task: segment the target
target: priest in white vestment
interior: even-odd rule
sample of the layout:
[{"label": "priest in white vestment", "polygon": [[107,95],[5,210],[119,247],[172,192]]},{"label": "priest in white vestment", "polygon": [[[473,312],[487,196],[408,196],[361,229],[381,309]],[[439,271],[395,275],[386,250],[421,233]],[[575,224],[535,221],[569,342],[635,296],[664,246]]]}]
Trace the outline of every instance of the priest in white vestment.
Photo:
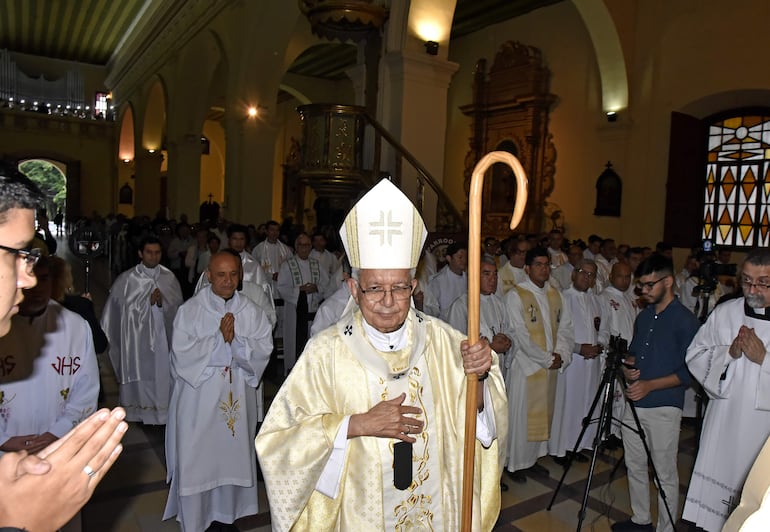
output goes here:
[{"label": "priest in white vestment", "polygon": [[[592,449],[597,430],[597,422],[589,424],[579,443],[577,441],[582,429],[582,419],[588,415],[592,403],[601,383],[603,349],[598,340],[601,315],[599,300],[592,290],[595,282],[597,269],[595,262],[589,259],[580,259],[576,265],[572,275],[572,285],[562,293],[566,305],[570,310],[574,333],[574,343],[570,364],[562,369],[557,378],[554,413],[548,447],[549,454],[559,458],[566,457],[578,443],[577,450]],[[593,417],[598,419],[600,412],[597,405]],[[577,460],[582,460],[581,456],[577,456]]]},{"label": "priest in white vestment", "polygon": [[321,266],[327,273],[330,279],[332,279],[337,269],[341,266],[335,255],[326,249],[327,243],[326,236],[322,233],[319,232],[312,235],[312,248],[310,254],[310,256],[318,261]]},{"label": "priest in white vestment", "polygon": [[509,260],[502,266],[498,269],[498,284],[496,292],[498,296],[502,297],[510,290],[516,286],[528,280],[528,276],[525,270],[525,259],[527,251],[531,248],[526,240],[515,240],[509,243],[507,254]]},{"label": "priest in white vestment", "polygon": [[410,307],[410,295],[415,286],[414,272],[427,231],[412,203],[392,184],[384,179],[360,200],[348,216],[340,232],[354,271],[348,283],[357,305],[335,325],[314,336],[276,396],[255,443],[268,492],[273,530],[338,530],[361,531],[422,529],[453,532],[460,529],[466,374],[475,373],[482,379],[478,389],[472,530],[492,530],[500,510],[500,476],[507,431],[505,390],[496,357],[485,340],[469,346],[462,335],[451,327]]},{"label": "priest in white vestment", "polygon": [[599,253],[593,258],[597,265],[597,279],[596,283],[599,292],[609,285],[609,278],[611,271],[612,265],[618,262],[617,255],[617,248],[614,239],[602,239]]},{"label": "priest in white vestment", "polygon": [[[495,293],[497,285],[497,270],[493,257],[485,255],[481,260],[480,271],[480,325],[479,334],[489,340],[492,348],[498,355],[503,376],[505,377],[505,370],[510,364],[510,352],[514,336],[514,332],[506,309],[502,300]],[[453,303],[450,308],[447,322],[460,332],[467,334],[468,320],[468,295],[464,294]]]},{"label": "priest in white vestment", "polygon": [[572,285],[572,275],[576,264],[583,258],[583,250],[578,245],[572,244],[569,248],[567,255],[568,260],[559,266],[552,270],[550,281],[553,286],[562,292]]},{"label": "priest in white vestment", "polygon": [[[447,264],[430,278],[425,293],[430,293],[432,297],[427,297],[424,301],[424,308],[425,312],[446,321],[450,305],[460,296],[467,293],[467,244],[455,241],[447,246],[445,258]],[[431,306],[429,301],[433,301],[438,306]]]},{"label": "priest in white vestment", "polygon": [[343,282],[343,284],[330,296],[324,300],[317,310],[316,315],[311,326],[310,335],[312,336],[318,333],[337,322],[342,315],[351,298],[351,294],[347,282]]},{"label": "priest in white vestment", "polygon": [[278,278],[278,274],[283,263],[293,255],[293,250],[288,246],[279,240],[280,230],[280,226],[278,222],[271,220],[266,223],[266,239],[256,245],[252,252],[253,257],[262,268],[272,286],[274,297],[278,298],[276,282]]},{"label": "priest in white vestment", "polygon": [[11,331],[0,339],[0,349],[5,361],[3,374],[0,378],[0,452],[25,451],[31,454],[37,453],[61,437],[96,410],[99,388],[98,369],[90,327],[85,320],[50,298],[52,283],[46,258],[42,257],[35,267],[38,285],[25,290],[25,299],[20,305],[18,314],[13,317]]},{"label": "priest in white vestment", "polygon": [[183,301],[180,285],[172,272],[160,264],[162,254],[160,241],[153,237],[146,237],[141,244],[139,254],[140,264],[121,274],[114,282],[103,311],[101,325],[109,341],[109,356],[119,384],[119,401],[126,411],[126,421],[137,421],[147,424],[166,424],[170,391],[169,352],[173,322],[178,308]]},{"label": "priest in white vestment", "polygon": [[258,513],[256,461],[253,445],[257,420],[256,390],[272,350],[271,325],[263,311],[236,290],[241,275],[239,259],[227,252],[220,252],[212,256],[207,273],[211,284],[180,307],[174,326],[171,362],[173,388],[166,438],[167,481],[172,482],[163,519],[175,517],[184,531],[195,532],[204,531],[214,521],[228,525],[241,517]]},{"label": "priest in white vestment", "polygon": [[297,237],[295,242],[296,254],[285,261],[282,265],[277,280],[277,286],[278,294],[284,301],[283,337],[284,357],[284,370],[287,374],[296,363],[297,355],[301,353],[308,338],[312,317],[327,294],[329,282],[329,276],[317,260],[309,257],[312,244],[308,234],[302,233]]},{"label": "priest in white vestment", "polygon": [[536,463],[539,457],[547,455],[555,399],[557,371],[570,364],[574,341],[574,335],[570,311],[559,292],[548,283],[551,271],[549,254],[545,248],[536,247],[526,253],[526,269],[529,279],[508,292],[504,299],[516,336],[511,366],[507,371],[510,437],[508,451],[507,471],[512,480],[519,483],[527,481],[523,471],[531,469],[536,473],[543,473],[545,468]]},{"label": "priest in white vestment", "polygon": [[568,255],[562,251],[562,246],[564,242],[564,237],[560,229],[554,229],[550,231],[548,239],[548,250],[551,262],[551,268],[554,270],[568,262]]},{"label": "priest in white vestment", "polygon": [[737,504],[748,472],[770,433],[770,361],[766,355],[770,340],[770,251],[764,248],[753,250],[748,254],[742,267],[742,282],[744,297],[729,301],[717,306],[696,335],[687,352],[687,363],[690,371],[703,387],[710,399],[705,415],[698,454],[686,499],[683,517],[708,531],[718,531]]},{"label": "priest in white vestment", "polygon": [[[272,298],[272,291],[270,281],[258,262],[246,250],[246,244],[248,241],[248,230],[245,226],[238,224],[232,224],[227,229],[227,247],[238,253],[241,259],[243,280],[258,285]],[[199,277],[195,292],[197,293],[202,288],[209,284],[208,278],[205,272]]]},{"label": "priest in white vestment", "polygon": [[[601,320],[598,341],[605,349],[609,348],[612,337],[621,338],[626,341],[626,346],[630,345],[633,337],[634,322],[639,311],[635,298],[629,292],[632,276],[631,266],[623,262],[618,262],[612,267],[609,281],[610,285],[605,288],[599,296],[601,311]],[[621,437],[620,423],[623,418],[626,406],[626,402],[623,392],[622,385],[616,377],[613,383],[613,401],[611,433],[617,438]]]}]

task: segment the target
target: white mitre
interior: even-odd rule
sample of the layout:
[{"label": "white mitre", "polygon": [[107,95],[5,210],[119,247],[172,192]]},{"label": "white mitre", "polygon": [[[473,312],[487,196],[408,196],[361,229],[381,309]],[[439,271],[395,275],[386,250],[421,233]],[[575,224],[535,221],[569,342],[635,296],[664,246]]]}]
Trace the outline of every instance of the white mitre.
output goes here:
[{"label": "white mitre", "polygon": [[352,268],[365,269],[407,269],[416,268],[428,232],[422,218],[410,200],[394,185],[388,179],[383,179],[359,200],[348,214],[340,231],[340,235]]}]

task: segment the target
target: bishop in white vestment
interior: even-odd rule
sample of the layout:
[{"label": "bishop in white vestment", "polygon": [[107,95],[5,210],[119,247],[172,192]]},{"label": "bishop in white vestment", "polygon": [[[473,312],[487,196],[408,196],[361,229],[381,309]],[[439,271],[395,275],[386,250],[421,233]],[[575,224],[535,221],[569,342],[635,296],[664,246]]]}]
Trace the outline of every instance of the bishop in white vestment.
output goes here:
[{"label": "bishop in white vestment", "polygon": [[240,274],[238,259],[228,252],[219,252],[211,258],[208,273],[211,284],[180,307],[174,327],[171,361],[173,386],[166,440],[167,480],[171,482],[164,520],[175,516],[184,531],[204,531],[212,521],[232,524],[237,518],[258,513],[256,461],[253,445],[257,420],[257,403],[256,390],[272,350],[271,325],[264,313],[253,302],[236,291]]},{"label": "bishop in white vestment", "polygon": [[500,510],[500,476],[507,431],[505,392],[496,357],[485,340],[470,346],[450,325],[410,308],[410,296],[415,287],[414,270],[427,232],[418,213],[404,195],[385,179],[361,199],[348,216],[340,232],[354,271],[348,283],[357,305],[332,326],[312,338],[273,402],[255,442],[269,497],[273,530],[343,530],[347,531],[416,530],[456,531],[460,529],[466,374],[480,375],[477,415],[472,530],[492,530]]},{"label": "bishop in white vestment", "polygon": [[161,254],[160,242],[150,237],[143,242],[139,254],[142,262],[119,276],[113,284],[102,314],[101,325],[109,341],[109,356],[119,384],[119,401],[126,411],[126,420],[142,422],[146,424],[166,424],[170,392],[169,353],[172,326],[177,310],[183,299],[179,283],[171,271],[160,264]]}]

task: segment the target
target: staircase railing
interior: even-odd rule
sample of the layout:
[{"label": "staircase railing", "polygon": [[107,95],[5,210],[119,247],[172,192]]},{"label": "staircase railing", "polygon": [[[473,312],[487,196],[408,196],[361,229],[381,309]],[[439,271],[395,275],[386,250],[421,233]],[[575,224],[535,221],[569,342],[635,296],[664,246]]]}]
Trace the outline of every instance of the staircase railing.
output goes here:
[{"label": "staircase railing", "polygon": [[388,177],[401,187],[403,177],[409,170],[404,169],[404,160],[412,170],[417,183],[415,203],[420,213],[425,217],[426,205],[430,205],[430,190],[436,197],[435,224],[426,221],[435,231],[453,233],[465,231],[467,223],[439,183],[408,149],[401,144],[385,127],[367,113],[363,107],[331,104],[310,104],[297,108],[304,122],[302,160],[299,173],[303,180],[321,194],[350,197],[353,190],[371,188],[381,177]]}]

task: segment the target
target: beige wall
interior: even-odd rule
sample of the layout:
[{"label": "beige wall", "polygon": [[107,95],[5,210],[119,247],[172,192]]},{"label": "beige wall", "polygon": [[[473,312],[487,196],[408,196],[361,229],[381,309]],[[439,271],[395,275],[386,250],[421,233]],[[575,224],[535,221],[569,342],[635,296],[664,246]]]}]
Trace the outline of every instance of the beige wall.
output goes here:
[{"label": "beige wall", "polygon": [[[558,98],[551,113],[550,128],[557,151],[555,187],[549,200],[563,209],[569,236],[581,238],[592,232],[633,244],[652,245],[662,237],[667,171],[670,112],[677,110],[705,116],[728,105],[767,104],[770,72],[762,63],[765,21],[770,20],[770,2],[727,2],[717,0],[604,0],[618,31],[628,79],[629,107],[613,125],[606,122],[602,109],[602,79],[594,43],[573,0],[546,7],[450,42],[447,59],[460,65],[449,85],[443,163],[443,186],[460,210],[464,207],[463,173],[471,122],[458,107],[471,102],[472,71],[479,57],[492,61],[502,42],[513,40],[538,47],[552,73],[551,90]],[[242,3],[223,11],[163,63],[161,72],[168,88],[169,131],[175,135],[194,134],[200,123],[190,118],[204,114],[209,105],[229,105],[224,124],[231,150],[220,149],[227,166],[210,157],[202,163],[203,182],[194,188],[200,200],[215,188],[222,170],[227,175],[225,197],[232,193],[240,203],[238,209],[250,222],[281,215],[282,166],[292,136],[299,137],[299,121],[293,108],[301,102],[297,98],[276,105],[277,87],[287,86],[309,101],[349,103],[355,99],[352,82],[324,83],[285,74],[285,69],[304,48],[318,42],[293,3],[268,2],[262,7]],[[106,212],[114,208],[116,189],[124,180],[118,173],[115,141],[107,139],[80,139],[48,131],[27,135],[3,130],[0,139],[4,152],[23,150],[42,143],[83,161],[83,210]],[[595,181],[609,159],[624,182],[622,217],[594,217]],[[233,110],[254,101],[268,106],[268,119],[259,129],[239,126],[240,114]],[[62,72],[72,64],[22,56],[18,63],[29,73]],[[87,93],[102,88],[104,69],[84,66]],[[271,24],[258,16],[263,31],[237,31],[251,15],[269,13]],[[225,146],[225,133],[218,130],[209,136],[219,144]],[[201,79],[200,61],[216,62]],[[177,66],[177,57],[195,57],[185,68]],[[116,93],[125,103],[133,95]],[[406,103],[400,112],[412,112]],[[407,139],[413,131],[398,134]],[[160,72],[151,72],[147,82]]]},{"label": "beige wall", "polygon": [[[601,78],[595,59],[594,45],[573,2],[564,2],[494,26],[452,42],[448,58],[461,64],[449,90],[445,187],[459,207],[465,202],[462,186],[463,159],[468,150],[471,120],[460,113],[458,107],[471,102],[472,67],[483,56],[490,65],[502,41],[515,40],[540,48],[552,74],[551,91],[559,98],[551,113],[550,128],[557,151],[555,190],[549,199],[564,209],[569,236],[585,238],[591,232],[633,244],[652,245],[662,238],[668,159],[669,124],[671,111],[694,111],[694,101],[701,116],[719,110],[719,104],[744,105],[761,103],[761,93],[750,98],[730,97],[730,92],[770,87],[770,71],[750,59],[736,60],[740,55],[763,49],[764,23],[770,16],[770,2],[727,3],[715,0],[645,1],[606,0],[612,17],[616,20],[628,74],[630,106],[613,125],[603,119],[601,104]],[[594,216],[595,181],[609,159],[624,182],[622,214],[620,219]],[[730,38],[727,32],[740,28],[740,34]]]},{"label": "beige wall", "polygon": [[117,160],[115,156],[115,125],[111,122],[82,120],[73,118],[51,118],[31,112],[3,110],[0,114],[0,155],[15,158],[40,157],[65,162],[80,162],[80,215],[90,215],[94,210],[103,215],[112,212],[116,204]]}]

